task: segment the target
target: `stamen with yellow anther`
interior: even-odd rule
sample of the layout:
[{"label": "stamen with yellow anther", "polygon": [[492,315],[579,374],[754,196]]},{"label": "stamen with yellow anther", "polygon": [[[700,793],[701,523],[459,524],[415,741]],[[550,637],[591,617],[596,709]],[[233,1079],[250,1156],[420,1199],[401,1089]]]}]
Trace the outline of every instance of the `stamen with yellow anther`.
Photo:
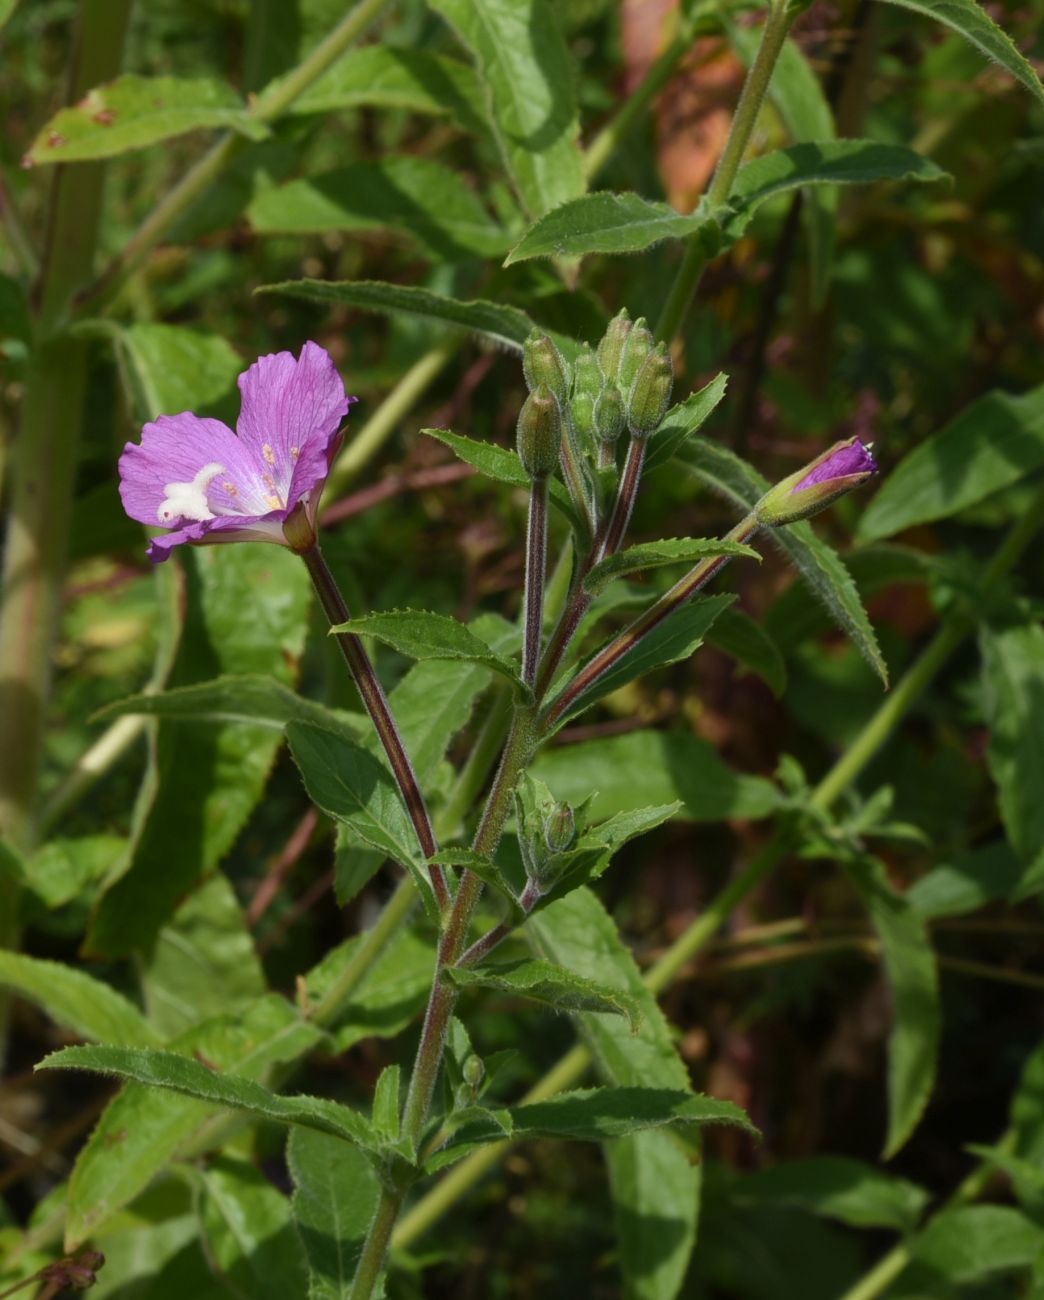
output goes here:
[{"label": "stamen with yellow anther", "polygon": [[275,464],[275,456],[272,448],[270,444],[266,443],[262,447],[262,453],[265,460],[268,464],[273,465]]}]

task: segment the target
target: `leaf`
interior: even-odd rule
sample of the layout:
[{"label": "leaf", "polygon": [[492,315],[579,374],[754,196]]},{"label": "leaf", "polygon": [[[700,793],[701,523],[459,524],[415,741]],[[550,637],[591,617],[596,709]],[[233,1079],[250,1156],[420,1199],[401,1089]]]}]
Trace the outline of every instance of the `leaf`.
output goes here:
[{"label": "leaf", "polygon": [[352,163],[332,171],[296,180],[260,193],[247,208],[248,221],[258,234],[316,234],[329,232],[394,230],[410,236],[435,258],[449,260],[498,255],[507,247],[508,237],[457,173],[427,158],[386,156],[378,160]]},{"label": "leaf", "polygon": [[[416,834],[397,786],[387,768],[367,750],[348,738],[307,723],[293,722],[287,727],[287,740],[310,798],[326,814],[344,823],[366,843],[403,867],[415,869],[421,860]],[[423,881],[420,873],[414,870],[415,881]]]},{"label": "leaf", "polygon": [[0,0],[0,28],[10,19],[18,0]]},{"label": "leaf", "polygon": [[649,1129],[678,1126],[690,1130],[712,1123],[727,1123],[757,1135],[757,1131],[742,1110],[730,1102],[678,1090],[644,1087],[606,1087],[565,1092],[547,1100],[513,1108],[462,1125],[444,1146],[426,1162],[425,1169],[432,1172],[491,1141],[503,1140],[505,1116],[510,1120],[509,1134],[515,1142],[543,1138],[589,1141],[613,1140]]},{"label": "leaf", "polygon": [[649,443],[644,462],[645,475],[670,460],[693,434],[695,434],[723,399],[729,377],[722,371],[700,389],[678,403],[669,410]]},{"label": "leaf", "polygon": [[[619,1018],[585,1014],[577,1016],[579,1029],[595,1057],[603,1080],[619,1085],[649,1085],[672,1089],[688,1089],[689,1072],[677,1053],[669,1025],[608,913],[590,890],[581,888],[529,920],[524,933],[543,955],[578,973],[626,993],[637,1000],[642,1019],[638,1033],[633,1035]],[[659,1300],[679,1293],[695,1240],[701,1181],[701,1167],[690,1158],[690,1152],[670,1134],[650,1130],[611,1142],[603,1148],[612,1187],[620,1262],[628,1290],[641,1300]]]},{"label": "leaf", "polygon": [[330,629],[374,638],[408,657],[419,660],[461,660],[479,664],[508,679],[517,690],[523,690],[517,666],[497,653],[494,649],[466,626],[452,617],[426,611],[398,610],[371,614],[354,619]]},{"label": "leaf", "polygon": [[537,220],[506,256],[505,266],[539,257],[580,256],[594,253],[625,254],[640,252],[666,239],[683,239],[703,228],[710,228],[715,220],[704,206],[691,214],[682,214],[665,203],[646,199],[634,193],[615,193],[599,191],[562,203]]},{"label": "leaf", "polygon": [[993,391],[971,403],[948,425],[919,444],[886,476],[859,521],[856,535],[864,542],[890,536],[916,525],[949,517],[1010,486],[1044,465],[1044,384],[1019,397]]},{"label": "leaf", "polygon": [[209,1162],[201,1177],[205,1192],[200,1212],[209,1255],[220,1277],[238,1294],[255,1300],[282,1300],[307,1294],[307,1263],[301,1242],[294,1230],[289,1201],[250,1163],[221,1154]]},{"label": "leaf", "polygon": [[746,1175],[736,1183],[731,1191],[731,1198],[739,1203],[770,1204],[792,1206],[857,1227],[887,1228],[906,1233],[913,1229],[928,1203],[929,1195],[924,1189],[906,1180],[883,1172],[864,1162],[840,1156],[819,1156],[789,1161]]},{"label": "leaf", "polygon": [[[784,551],[820,601],[824,604],[883,682],[887,684],[887,669],[874,632],[850,575],[838,554],[815,534],[807,520],[770,531],[771,539]],[[770,486],[764,478],[742,460],[709,439],[697,436],[678,456],[702,481],[745,511],[750,509]]]},{"label": "leaf", "polygon": [[900,7],[930,17],[961,35],[990,60],[1001,65],[1032,93],[1039,103],[1044,104],[1044,87],[1030,64],[1017,48],[1009,36],[998,26],[975,0],[888,0]]},{"label": "leaf", "polygon": [[577,145],[578,126],[572,62],[556,22],[555,8],[546,0],[431,0],[431,7],[451,25],[475,58],[478,74],[488,97],[492,128],[506,168],[525,211],[534,218],[579,195],[584,187],[580,155]]},{"label": "leaf", "polygon": [[553,884],[539,901],[535,910],[539,910],[583,885],[593,883],[608,869],[616,853],[631,840],[657,827],[676,815],[682,806],[679,800],[667,804],[620,812],[586,831],[572,849],[559,855],[556,861],[557,874]]},{"label": "leaf", "polygon": [[[492,443],[469,438],[444,430],[425,428],[422,432],[449,447],[459,459],[475,467],[481,473],[495,480],[528,490],[531,483],[515,451]],[[583,531],[569,495],[562,483],[553,477],[550,481],[550,500],[575,530]]]},{"label": "leaf", "polygon": [[149,78],[126,73],[115,80],[93,89],[75,106],[63,108],[48,121],[35,138],[24,160],[29,165],[71,162],[105,158],[142,148],[197,129],[230,129],[257,141],[268,135],[268,128],[248,112],[232,88],[210,79]]},{"label": "leaf", "polygon": [[478,134],[486,133],[485,109],[481,87],[472,68],[467,64],[422,50],[376,44],[346,51],[291,104],[288,111],[295,115],[334,112],[361,106],[398,109],[452,119],[462,127]]},{"label": "leaf", "polygon": [[927,1267],[937,1276],[956,1284],[973,1282],[999,1271],[1025,1267],[1034,1264],[1044,1249],[1044,1230],[1030,1218],[1014,1208],[998,1205],[977,1205],[944,1209],[934,1216],[923,1230],[912,1238],[907,1247],[913,1261]]},{"label": "leaf", "polygon": [[24,860],[20,875],[23,884],[48,909],[58,908],[79,897],[87,898],[92,887],[107,874],[126,852],[127,842],[122,836],[99,834],[66,839],[60,838],[49,841]]},{"label": "leaf", "polygon": [[765,154],[744,165],[737,174],[730,196],[733,213],[725,221],[725,231],[730,238],[738,238],[746,229],[756,209],[772,197],[810,185],[865,184],[887,181],[935,182],[949,178],[947,174],[926,158],[904,147],[867,140],[827,140],[819,142],[804,142]]},{"label": "leaf", "polygon": [[308,1259],[310,1275],[309,1300],[341,1300],[349,1294],[356,1264],[379,1199],[380,1189],[376,1173],[361,1150],[306,1128],[293,1128],[287,1145],[287,1160],[294,1185],[293,1216]]},{"label": "leaf", "polygon": [[146,1021],[140,1010],[114,988],[70,966],[0,949],[0,984],[40,1007],[55,1023],[84,1038],[109,1041],[128,1046],[151,1045],[160,1042],[159,1033]]},{"label": "leaf", "polygon": [[634,998],[547,961],[535,959],[473,969],[448,967],[442,975],[445,981],[457,989],[483,988],[540,1002],[557,1010],[570,1012],[587,1011],[621,1015],[627,1018],[634,1031],[640,1025],[640,1011]]},{"label": "leaf", "polygon": [[706,640],[733,657],[742,665],[758,674],[766,683],[778,699],[786,688],[786,668],[784,659],[776,643],[760,624],[743,612],[735,609],[727,609],[718,617],[708,633]]},{"label": "leaf", "polygon": [[684,563],[691,566],[695,561],[720,556],[744,556],[761,562],[761,554],[749,546],[723,539],[668,538],[653,542],[637,544],[604,558],[589,571],[582,584],[588,593],[594,594],[614,579],[669,565]]},{"label": "leaf", "polygon": [[[656,669],[688,658],[700,645],[717,615],[736,599],[735,595],[728,593],[709,597],[695,597],[681,606],[643,637],[600,677],[582,692],[555,722],[560,726],[622,686]],[[554,698],[547,707],[554,707]]]},{"label": "leaf", "polygon": [[1009,840],[1018,855],[1027,863],[1038,855],[1044,842],[1044,637],[1044,629],[1035,621],[998,630],[984,626],[980,634],[984,699],[989,728],[987,761],[998,792],[1001,814]]},{"label": "leaf", "polygon": [[[152,745],[149,770],[135,812],[136,833],[124,872],[109,885],[93,913],[86,942],[87,951],[118,957],[148,947],[181,900],[226,855],[260,796],[281,740],[277,732],[261,733],[256,726],[229,722],[218,727],[192,727],[161,721]],[[167,685],[179,687],[224,674],[268,674],[285,683],[292,682],[304,642],[310,598],[306,575],[296,556],[275,546],[184,547],[185,583],[181,644]]]},{"label": "leaf", "polygon": [[204,1101],[213,1106],[245,1111],[260,1119],[284,1125],[301,1125],[375,1151],[379,1143],[369,1123],[362,1115],[336,1102],[305,1096],[286,1097],[273,1093],[255,1081],[237,1075],[220,1073],[195,1060],[173,1052],[151,1049],[96,1046],[65,1048],[51,1054],[38,1064],[37,1069],[79,1069],[114,1075]]},{"label": "leaf", "polygon": [[975,911],[989,902],[1010,897],[1016,892],[1023,873],[1022,865],[1007,843],[999,842],[957,855],[952,861],[936,865],[907,889],[905,896],[919,916],[927,920],[964,914]]},{"label": "leaf", "polygon": [[482,300],[463,301],[419,287],[364,280],[342,282],[301,279],[262,286],[258,291],[363,309],[394,317],[404,316],[459,328],[520,354],[525,339],[535,326],[526,312],[510,305]]},{"label": "leaf", "polygon": [[619,736],[591,740],[550,749],[539,756],[531,771],[550,786],[557,798],[576,804],[595,792],[590,810],[593,817],[605,817],[650,805],[665,805],[676,799],[681,801],[680,819],[704,823],[731,818],[762,818],[781,807],[781,795],[767,779],[736,773],[724,763],[713,746],[686,731],[642,730]]},{"label": "leaf", "polygon": [[242,360],[224,337],[180,326],[150,322],[116,328],[111,335],[125,388],[142,420],[153,420],[159,415],[191,410],[205,413],[235,392],[235,381],[243,366]]},{"label": "leaf", "polygon": [[388,1065],[381,1073],[375,1086],[372,1110],[372,1121],[374,1129],[386,1139],[393,1142],[398,1140],[400,1129],[400,1100],[401,1068],[397,1065]]},{"label": "leaf", "polygon": [[941,1024],[937,970],[928,930],[907,899],[891,888],[883,864],[872,858],[842,858],[843,865],[867,910],[881,946],[882,959],[891,992],[893,1008],[893,1024],[888,1043],[888,1131],[882,1158],[889,1159],[903,1146],[918,1123],[934,1086]]},{"label": "leaf", "polygon": [[[135,1198],[164,1166],[176,1150],[219,1111],[191,1098],[131,1083],[109,1103],[76,1160],[68,1191],[67,1248],[72,1249],[94,1233],[111,1215]],[[234,1018],[224,1016],[190,1030],[173,1044],[179,1051],[196,1052],[220,1068],[251,1078],[262,1077],[272,1064],[299,1058],[322,1037],[316,1026],[305,1022],[283,998],[270,994]]]}]

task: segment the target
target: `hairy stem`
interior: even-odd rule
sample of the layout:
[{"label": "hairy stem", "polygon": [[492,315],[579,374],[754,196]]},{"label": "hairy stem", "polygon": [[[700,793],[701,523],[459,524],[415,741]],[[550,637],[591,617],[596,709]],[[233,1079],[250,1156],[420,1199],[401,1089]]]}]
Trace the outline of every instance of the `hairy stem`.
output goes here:
[{"label": "hairy stem", "polygon": [[348,1300],[369,1300],[379,1280],[392,1231],[398,1216],[404,1194],[384,1187],[381,1193],[377,1208],[359,1259]]},{"label": "hairy stem", "polygon": [[524,684],[531,688],[535,685],[542,632],[544,595],[546,575],[548,480],[540,477],[532,482],[530,491],[523,604],[523,640],[521,666],[521,677]]},{"label": "hairy stem", "polygon": [[[410,760],[406,752],[382,687],[359,637],[349,632],[334,632],[335,637],[387,757],[425,859],[431,859],[437,852],[438,846],[425,802]],[[314,545],[301,553],[322,606],[332,627],[350,621],[350,612],[318,547]],[[432,864],[429,869],[432,888],[440,910],[445,910],[449,903],[449,893],[442,867]]]},{"label": "hairy stem", "polygon": [[598,558],[616,553],[625,535],[638,494],[648,438],[630,438],[614,507],[598,550]]}]

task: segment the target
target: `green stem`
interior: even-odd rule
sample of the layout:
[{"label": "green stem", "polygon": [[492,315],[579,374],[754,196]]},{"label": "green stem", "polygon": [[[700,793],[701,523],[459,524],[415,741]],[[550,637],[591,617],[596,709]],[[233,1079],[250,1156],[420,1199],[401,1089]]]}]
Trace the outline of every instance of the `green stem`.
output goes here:
[{"label": "green stem", "polygon": [[381,1193],[377,1208],[358,1262],[348,1300],[369,1300],[380,1278],[390,1238],[402,1203],[403,1193],[384,1188]]},{"label": "green stem", "polygon": [[[726,203],[755,126],[770,79],[794,16],[785,0],[775,0],[770,6],[757,53],[747,75],[733,118],[728,138],[706,196],[711,210]],[[708,259],[706,248],[698,231],[687,238],[685,255],[674,281],[655,331],[658,338],[669,341],[677,334],[684,320]]]},{"label": "green stem", "polygon": [[[225,168],[249,144],[243,135],[229,133],[221,138],[182,178],[149,215],[117,256],[77,301],[77,315],[94,314],[111,301],[182,214],[198,199]],[[297,68],[275,82],[257,98],[249,111],[258,120],[268,123],[281,116],[304,91],[356,41],[389,0],[361,0]],[[94,0],[103,8],[102,0]]]}]

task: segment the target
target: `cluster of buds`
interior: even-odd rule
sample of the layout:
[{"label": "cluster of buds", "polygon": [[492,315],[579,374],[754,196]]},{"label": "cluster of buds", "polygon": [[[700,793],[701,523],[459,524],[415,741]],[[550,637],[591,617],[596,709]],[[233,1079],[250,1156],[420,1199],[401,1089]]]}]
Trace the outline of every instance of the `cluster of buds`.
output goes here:
[{"label": "cluster of buds", "polygon": [[552,801],[525,811],[522,800],[516,800],[520,847],[527,876],[541,896],[553,886],[561,871],[563,856],[573,848],[577,838],[577,822],[575,810],[566,802]]}]

